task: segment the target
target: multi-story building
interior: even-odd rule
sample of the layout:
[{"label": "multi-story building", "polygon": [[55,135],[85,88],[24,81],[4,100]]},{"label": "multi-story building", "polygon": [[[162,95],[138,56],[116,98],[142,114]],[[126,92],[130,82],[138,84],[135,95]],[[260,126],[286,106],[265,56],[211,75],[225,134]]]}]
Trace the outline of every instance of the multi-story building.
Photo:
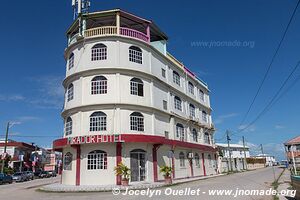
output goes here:
[{"label": "multi-story building", "polygon": [[[34,151],[35,147],[35,146],[23,142],[19,142],[12,140],[8,140],[5,145],[5,140],[0,140],[0,155],[5,157],[9,156],[8,168],[9,167],[10,167],[16,171],[18,171],[31,170],[32,166],[32,163],[30,157],[32,151]],[[7,154],[4,154],[4,150],[6,144],[6,153]],[[0,162],[0,167],[2,163],[3,162]]]},{"label": "multi-story building", "polygon": [[[217,143],[216,146],[218,147],[220,156],[219,155],[220,162],[219,167],[221,172],[227,172],[231,170],[234,171],[238,171],[245,170],[246,168],[246,162],[245,158],[249,158],[250,156],[249,147],[238,144],[230,144],[230,148],[229,149],[228,144]],[[231,160],[231,164],[230,165],[230,160]],[[231,155],[231,159],[230,158]]]},{"label": "multi-story building", "polygon": [[143,181],[152,182],[162,180],[163,176],[159,172],[159,167],[163,165],[169,165],[173,167],[172,178],[181,178],[216,174],[216,150],[214,146],[213,136],[214,130],[211,117],[211,111],[208,86],[180,62],[167,52],[167,35],[163,33],[155,23],[119,9],[83,14],[75,20],[67,31],[68,45],[65,50],[66,68],[66,77],[63,82],[66,92],[64,109],[62,113],[65,123],[65,130],[64,137],[53,142],[54,149],[61,149],[63,153],[63,164],[62,183],[70,185],[89,185],[120,184],[121,178],[115,175],[114,168],[121,161],[131,168],[131,182]]},{"label": "multi-story building", "polygon": [[298,136],[294,138],[289,140],[284,143],[286,155],[289,163],[297,167],[299,167],[300,165],[300,136]]}]

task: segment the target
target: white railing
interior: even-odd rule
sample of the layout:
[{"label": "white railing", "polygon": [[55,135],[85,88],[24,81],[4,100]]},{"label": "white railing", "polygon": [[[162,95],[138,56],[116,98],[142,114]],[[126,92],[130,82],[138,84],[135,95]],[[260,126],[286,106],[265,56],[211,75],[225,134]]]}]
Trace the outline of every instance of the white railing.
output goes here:
[{"label": "white railing", "polygon": [[116,35],[117,33],[117,27],[115,26],[105,26],[103,27],[99,27],[91,29],[89,29],[84,32],[84,36],[86,37],[90,37],[104,35]]}]

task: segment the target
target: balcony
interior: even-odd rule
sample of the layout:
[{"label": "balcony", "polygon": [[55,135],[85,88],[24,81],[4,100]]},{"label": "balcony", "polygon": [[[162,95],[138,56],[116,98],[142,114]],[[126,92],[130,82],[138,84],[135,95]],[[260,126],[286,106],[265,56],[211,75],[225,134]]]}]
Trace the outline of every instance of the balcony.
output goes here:
[{"label": "balcony", "polygon": [[[150,37],[147,35],[139,31],[133,29],[122,27],[120,27],[119,35],[118,32],[117,26],[101,26],[103,27],[98,27],[89,29],[84,31],[84,38],[102,37],[109,36],[120,36],[129,38],[133,38],[146,43],[150,43]],[[70,45],[75,43],[81,39],[79,38],[81,38],[79,34],[77,34],[70,38],[68,45],[70,46]]]}]

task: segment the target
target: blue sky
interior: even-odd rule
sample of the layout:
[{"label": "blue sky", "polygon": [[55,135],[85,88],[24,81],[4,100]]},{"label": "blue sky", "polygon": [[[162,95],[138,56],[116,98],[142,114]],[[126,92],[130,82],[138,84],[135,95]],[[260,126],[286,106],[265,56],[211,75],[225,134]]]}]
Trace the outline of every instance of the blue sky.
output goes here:
[{"label": "blue sky", "polygon": [[[92,0],[92,10],[102,10],[116,8],[120,8],[156,22],[169,37],[168,50],[199,76],[208,83],[211,90],[211,103],[213,110],[213,118],[217,129],[215,138],[220,142],[226,142],[222,139],[226,129],[236,131],[254,95],[278,44],[288,21],[297,2],[296,0],[230,1],[179,1],[166,2],[153,0],[142,2],[137,0],[123,1],[119,0],[101,1]],[[12,3],[8,1],[2,2],[2,17],[0,18],[1,56],[0,113],[0,130],[4,133],[7,120],[20,122],[11,128],[11,139],[34,142],[42,146],[50,146],[53,139],[62,135],[63,123],[60,114],[63,103],[63,89],[61,85],[65,72],[65,62],[63,56],[63,52],[66,45],[65,31],[72,21],[71,1],[65,0],[23,1],[19,0]],[[248,144],[256,151],[258,145],[262,143],[265,147],[265,152],[273,154],[283,159],[282,143],[290,138],[297,136],[300,127],[299,118],[300,103],[299,82],[265,115],[256,123],[246,131],[231,138],[235,142],[239,142],[243,134]],[[300,11],[298,10],[265,84],[245,123],[246,124],[255,118],[268,102],[299,59],[300,45]],[[232,42],[240,42],[242,46],[219,45],[220,41],[224,44]],[[210,46],[204,46],[203,42],[211,43],[216,45]],[[293,78],[299,76],[299,69]]]}]

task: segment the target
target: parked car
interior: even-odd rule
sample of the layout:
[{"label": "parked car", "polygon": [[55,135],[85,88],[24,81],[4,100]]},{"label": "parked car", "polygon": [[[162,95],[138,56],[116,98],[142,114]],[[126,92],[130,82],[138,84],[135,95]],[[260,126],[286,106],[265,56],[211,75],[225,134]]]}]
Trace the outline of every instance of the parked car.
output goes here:
[{"label": "parked car", "polygon": [[57,175],[56,171],[48,171],[49,175],[52,177],[56,177]]},{"label": "parked car", "polygon": [[39,176],[41,178],[47,178],[51,177],[50,173],[47,171],[42,171]]},{"label": "parked car", "polygon": [[10,185],[13,181],[12,176],[1,173],[0,174],[0,184],[9,183]]},{"label": "parked car", "polygon": [[27,180],[33,180],[34,178],[34,173],[31,171],[28,171],[24,172],[26,175]]},{"label": "parked car", "polygon": [[34,173],[34,177],[36,178],[40,178],[41,172],[43,171],[37,171],[35,172]]},{"label": "parked car", "polygon": [[18,172],[14,174],[13,175],[12,177],[13,181],[19,182],[22,182],[27,180],[27,177],[25,173],[23,172]]}]

